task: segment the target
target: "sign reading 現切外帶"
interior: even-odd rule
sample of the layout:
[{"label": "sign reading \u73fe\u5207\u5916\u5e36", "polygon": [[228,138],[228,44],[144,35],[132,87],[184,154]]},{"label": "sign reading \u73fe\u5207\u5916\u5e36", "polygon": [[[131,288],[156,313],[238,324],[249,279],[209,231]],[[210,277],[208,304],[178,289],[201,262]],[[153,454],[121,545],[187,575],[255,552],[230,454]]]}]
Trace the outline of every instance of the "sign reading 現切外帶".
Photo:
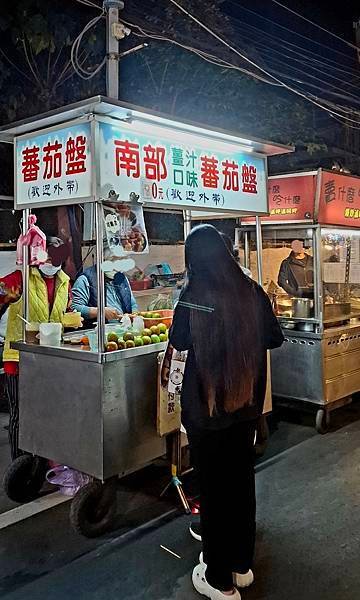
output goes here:
[{"label": "sign reading \u73fe\u5207\u5916\u5e36", "polygon": [[168,132],[162,133],[161,129],[149,134],[143,134],[140,123],[135,130],[132,124],[113,125],[100,122],[100,193],[104,199],[114,194],[119,195],[119,201],[129,201],[130,197],[136,195],[148,205],[198,210],[241,211],[259,213],[267,213],[266,174],[265,159],[236,149],[235,144],[227,145],[219,141],[218,148],[212,139],[212,149],[206,149],[206,140],[198,134],[182,135],[176,136],[176,131],[170,137]]},{"label": "sign reading \u73fe\u5207\u5916\u5e36", "polygon": [[17,138],[15,142],[16,177],[15,206],[22,207],[38,205],[48,206],[61,204],[64,200],[74,202],[91,197],[92,158],[90,150],[91,132],[90,123],[84,123],[37,134]]},{"label": "sign reading \u73fe\u5207\u5916\u5e36", "polygon": [[356,177],[323,171],[321,174],[321,190],[319,208],[319,223],[333,225],[339,225],[355,227],[360,227],[360,178]]}]

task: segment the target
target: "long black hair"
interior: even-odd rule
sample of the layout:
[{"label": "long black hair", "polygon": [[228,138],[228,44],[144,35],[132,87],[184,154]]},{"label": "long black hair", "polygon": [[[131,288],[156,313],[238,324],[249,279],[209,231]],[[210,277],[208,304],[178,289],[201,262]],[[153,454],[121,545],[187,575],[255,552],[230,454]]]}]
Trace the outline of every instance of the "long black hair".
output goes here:
[{"label": "long black hair", "polygon": [[254,386],[259,362],[259,326],[256,311],[256,285],[247,278],[239,267],[234,257],[225,244],[219,232],[212,225],[202,225],[193,229],[186,240],[185,253],[188,280],[181,300],[190,306],[190,327],[194,350],[201,383],[209,408],[210,415],[232,412],[252,403]]}]

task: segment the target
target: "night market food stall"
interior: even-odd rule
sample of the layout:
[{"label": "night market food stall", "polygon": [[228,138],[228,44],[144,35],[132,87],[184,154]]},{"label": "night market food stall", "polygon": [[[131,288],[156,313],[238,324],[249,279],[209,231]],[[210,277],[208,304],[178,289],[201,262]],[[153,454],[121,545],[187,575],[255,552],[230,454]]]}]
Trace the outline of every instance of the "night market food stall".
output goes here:
[{"label": "night market food stall", "polygon": [[[352,395],[360,390],[360,178],[321,169],[317,171],[269,177],[269,216],[261,218],[263,239],[263,270],[264,286],[271,298],[285,335],[285,342],[281,348],[272,352],[272,394],[283,403],[303,409],[314,407],[316,411],[316,429],[323,434],[328,429],[331,411],[350,402]],[[244,219],[243,247],[245,264],[251,263],[254,232],[248,219]]]},{"label": "night market food stall", "polygon": [[[15,462],[10,468],[10,479],[25,501],[36,495],[42,483],[35,461],[49,459],[88,475],[93,479],[78,491],[73,500],[70,515],[74,528],[87,536],[98,535],[110,526],[115,511],[117,478],[152,462],[166,453],[166,439],[158,435],[156,427],[156,407],[158,372],[158,356],[167,346],[154,334],[149,340],[136,343],[140,335],[109,338],[105,317],[104,271],[113,268],[126,271],[122,264],[148,248],[148,241],[143,226],[143,207],[184,212],[185,234],[189,229],[189,211],[209,210],[229,214],[268,214],[266,156],[292,151],[291,148],[239,137],[228,133],[177,121],[105,98],[96,97],[3,128],[0,133],[1,141],[14,142],[16,183],[14,208],[24,210],[23,221],[27,223],[30,211],[38,208],[74,204],[93,204],[96,234],[98,322],[96,332],[88,332],[92,349],[65,343],[56,346],[29,344],[24,339],[14,345],[20,352],[20,446],[34,463],[21,482]],[[27,263],[24,255],[23,273],[24,317],[27,320]],[[104,252],[104,241],[112,251],[111,264]]]}]

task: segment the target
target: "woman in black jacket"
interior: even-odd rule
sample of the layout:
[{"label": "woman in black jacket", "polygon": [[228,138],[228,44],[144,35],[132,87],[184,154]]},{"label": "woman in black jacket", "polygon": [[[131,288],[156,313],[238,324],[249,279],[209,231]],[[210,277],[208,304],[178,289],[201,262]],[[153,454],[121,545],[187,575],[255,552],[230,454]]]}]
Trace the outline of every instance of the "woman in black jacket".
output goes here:
[{"label": "woman in black jacket", "polygon": [[[169,343],[178,350],[188,350],[182,390],[182,421],[187,431],[200,482],[201,520],[203,554],[193,573],[193,584],[198,591],[212,600],[220,600],[230,595],[236,600],[240,599],[239,592],[233,588],[233,580],[240,588],[253,582],[252,566],[255,538],[255,489],[253,443],[257,420],[262,413],[266,388],[267,362],[267,349],[280,346],[284,340],[269,300],[261,287],[244,275],[224,243],[218,231],[210,225],[196,227],[186,239],[185,254],[188,280],[175,310]],[[219,510],[221,505],[226,505],[225,514]]]}]

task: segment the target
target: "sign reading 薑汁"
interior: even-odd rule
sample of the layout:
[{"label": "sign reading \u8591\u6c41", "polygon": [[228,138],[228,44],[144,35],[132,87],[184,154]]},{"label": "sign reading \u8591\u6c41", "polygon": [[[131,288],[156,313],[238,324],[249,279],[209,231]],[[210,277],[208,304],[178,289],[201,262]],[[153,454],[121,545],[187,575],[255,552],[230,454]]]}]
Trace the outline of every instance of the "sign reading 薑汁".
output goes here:
[{"label": "sign reading \u8591\u6c41", "polygon": [[91,196],[92,159],[90,150],[91,132],[90,123],[84,123],[33,135],[26,137],[17,138],[15,143],[16,177],[15,207],[59,205],[65,202],[78,202]]},{"label": "sign reading \u8591\u6c41", "polygon": [[182,132],[178,135],[159,128],[149,129],[149,133],[144,133],[139,123],[136,130],[132,124],[113,125],[100,122],[100,191],[103,198],[115,193],[120,201],[127,201],[135,194],[148,205],[153,205],[200,210],[242,211],[255,213],[267,213],[268,207],[267,200],[265,159],[237,149],[234,143],[230,144],[220,141],[208,140],[197,133],[186,134]]}]

